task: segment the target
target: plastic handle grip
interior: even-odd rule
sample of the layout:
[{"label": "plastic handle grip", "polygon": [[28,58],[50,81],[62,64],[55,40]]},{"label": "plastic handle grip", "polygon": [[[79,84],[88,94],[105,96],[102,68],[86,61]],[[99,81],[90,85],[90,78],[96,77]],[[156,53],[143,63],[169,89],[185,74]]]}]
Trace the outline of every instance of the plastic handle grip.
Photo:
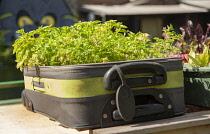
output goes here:
[{"label": "plastic handle grip", "polygon": [[[126,80],[127,85],[130,87],[137,87],[155,85],[159,85],[163,84],[167,82],[167,74],[165,69],[164,66],[158,63],[154,62],[134,62],[130,63],[127,63],[118,65],[118,67],[122,70],[123,74],[124,72],[128,72],[125,74],[133,74],[141,72],[142,73],[151,73],[155,74],[151,76],[145,76],[129,78]],[[117,80],[118,75],[116,69],[113,67],[112,67],[105,73],[103,81],[104,87],[107,90],[116,90],[121,84],[119,80]],[[128,84],[131,83],[133,84]],[[130,73],[131,72],[133,73]]]},{"label": "plastic handle grip", "polygon": [[35,78],[33,78],[32,81],[33,86],[34,90],[39,90],[37,91],[45,92],[45,86],[43,81],[39,81],[39,79]]}]

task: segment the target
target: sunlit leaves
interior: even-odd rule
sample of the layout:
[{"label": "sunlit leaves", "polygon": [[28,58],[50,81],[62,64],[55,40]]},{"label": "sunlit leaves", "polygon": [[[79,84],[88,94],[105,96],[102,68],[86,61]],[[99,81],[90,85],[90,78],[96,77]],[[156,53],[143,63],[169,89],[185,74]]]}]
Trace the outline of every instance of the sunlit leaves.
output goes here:
[{"label": "sunlit leaves", "polygon": [[190,58],[187,58],[188,62],[191,67],[207,67],[209,66],[210,56],[208,46],[203,46],[205,47],[202,54],[198,54],[194,52],[196,51],[192,50],[191,50],[188,56]]},{"label": "sunlit leaves", "polygon": [[[81,64],[92,63],[107,62],[118,61],[131,60],[153,58],[161,57],[165,57],[163,53],[176,50],[176,48],[172,46],[164,47],[167,45],[171,45],[176,38],[170,38],[167,42],[161,39],[156,39],[156,42],[154,43],[148,38],[149,34],[138,32],[139,33],[134,33],[126,29],[127,27],[121,23],[114,20],[110,20],[103,23],[99,21],[83,22],[79,22],[69,27],[66,26],[62,27],[53,27],[49,26],[41,27],[33,31],[25,33],[23,29],[16,32],[21,34],[20,38],[16,40],[13,45],[16,56],[17,68],[21,68],[24,66],[51,66],[68,65]],[[159,52],[155,50],[161,47],[161,49],[164,49]],[[170,29],[167,33],[169,34],[171,31]]]}]

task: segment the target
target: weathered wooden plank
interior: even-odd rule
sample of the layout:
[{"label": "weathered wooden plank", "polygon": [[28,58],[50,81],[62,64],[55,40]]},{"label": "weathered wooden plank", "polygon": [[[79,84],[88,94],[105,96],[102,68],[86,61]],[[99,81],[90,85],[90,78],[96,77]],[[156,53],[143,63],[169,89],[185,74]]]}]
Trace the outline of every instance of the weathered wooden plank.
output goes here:
[{"label": "weathered wooden plank", "polygon": [[21,104],[18,104],[14,105],[10,105],[0,106],[0,123],[1,121],[0,128],[0,134],[89,134],[89,130],[83,131],[78,131],[74,129],[66,128],[60,126],[58,122],[55,122],[44,116],[37,113],[34,113],[26,110],[24,106]]},{"label": "weathered wooden plank", "polygon": [[207,125],[197,126],[186,128],[178,129],[167,131],[156,133],[151,133],[154,134],[209,134],[210,132],[210,126],[209,124]]},{"label": "weathered wooden plank", "polygon": [[100,129],[96,129],[91,131],[92,134],[139,134],[180,134],[189,134],[189,132],[194,133],[192,134],[209,133],[210,131],[210,111],[204,111],[200,112],[188,113],[186,114],[178,117],[160,120],[153,121],[134,124],[122,126],[113,127]]},{"label": "weathered wooden plank", "polygon": [[[12,134],[17,133],[24,133],[37,134],[41,133],[48,134],[56,133],[75,134],[193,134],[209,134],[210,130],[210,110],[199,112],[188,113],[182,116],[166,119],[140,123],[121,126],[106,128],[90,130],[80,131],[73,129],[67,128],[60,126],[59,122],[57,122],[50,120],[46,117],[40,114],[34,113],[27,110],[25,108],[22,104],[17,104],[13,103],[16,105],[6,105],[0,106],[0,116],[1,114],[0,123],[1,121],[0,129],[0,133]],[[17,100],[19,103],[21,99],[14,99],[13,101]],[[7,101],[2,101],[2,103],[7,103],[8,99]],[[10,104],[12,104],[12,100],[11,102]]]}]

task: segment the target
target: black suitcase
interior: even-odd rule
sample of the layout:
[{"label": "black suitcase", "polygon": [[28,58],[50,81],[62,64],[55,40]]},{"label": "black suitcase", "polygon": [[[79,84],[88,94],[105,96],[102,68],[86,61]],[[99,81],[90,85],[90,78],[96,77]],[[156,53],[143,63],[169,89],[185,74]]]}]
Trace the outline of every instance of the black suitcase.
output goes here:
[{"label": "black suitcase", "polygon": [[72,128],[83,129],[101,127],[107,127],[153,120],[173,117],[175,116],[185,114],[184,94],[183,73],[182,61],[181,58],[164,58],[160,59],[139,60],[115,62],[90,64],[59,66],[44,66],[28,68],[24,68],[24,74],[25,88],[22,94],[23,103],[27,109],[44,115],[63,124],[64,126]]}]

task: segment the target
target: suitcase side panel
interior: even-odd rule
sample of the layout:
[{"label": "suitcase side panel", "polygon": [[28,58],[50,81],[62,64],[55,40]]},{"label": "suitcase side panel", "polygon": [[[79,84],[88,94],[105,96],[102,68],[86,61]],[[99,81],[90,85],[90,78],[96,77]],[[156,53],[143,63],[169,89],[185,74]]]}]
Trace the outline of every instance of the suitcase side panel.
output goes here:
[{"label": "suitcase side panel", "polygon": [[[172,71],[181,70],[183,69],[182,64],[182,60],[179,56],[179,58],[175,57],[177,58],[165,58],[141,60],[119,61],[117,62],[97,63],[89,64],[74,65],[58,66],[44,66],[27,68],[26,66],[24,69],[24,76],[37,77],[43,78],[60,79],[79,79],[97,77],[103,77],[104,75],[112,66],[117,65],[128,63],[150,62],[154,62],[159,63],[163,65],[167,71]],[[132,73],[132,70],[130,70],[129,73]],[[142,73],[143,70],[138,70]],[[125,74],[127,73],[125,72],[124,72]]]},{"label": "suitcase side panel", "polygon": [[77,98],[61,98],[53,96],[52,96],[38,92],[26,89],[24,91],[26,96],[30,99],[30,103],[31,101],[33,106],[33,111],[40,113],[50,118],[59,122],[63,125],[67,127],[74,128],[87,128],[100,127],[100,119],[103,106],[105,102],[110,95],[97,96],[93,97]]},{"label": "suitcase side panel", "polygon": [[[163,114],[158,114],[154,115],[146,116],[135,117],[132,122],[126,122],[122,120],[114,120],[112,116],[112,112],[117,109],[115,104],[108,100],[115,100],[115,94],[104,95],[92,97],[74,98],[61,98],[57,97],[26,89],[24,90],[25,94],[32,104],[32,108],[34,112],[40,113],[54,120],[58,121],[62,124],[67,127],[85,129],[83,128],[105,127],[119,125],[133,123],[138,122],[155,120],[160,119],[167,118],[179,115],[184,114],[185,108],[184,103],[183,88],[171,88],[167,89],[163,89],[163,90],[171,100],[171,110],[173,110],[172,115],[167,113]],[[151,90],[149,89],[143,89],[141,90],[135,90],[134,95],[135,93],[136,98],[140,97],[140,103],[143,103],[140,95],[145,90]],[[104,120],[109,119],[108,123],[104,125],[102,121],[104,118],[103,114],[104,110],[108,112],[105,113],[109,116]],[[108,104],[108,109],[105,109],[104,108],[105,104]],[[139,100],[137,99],[135,103],[139,103]],[[164,109],[168,109],[167,105]]]},{"label": "suitcase side panel", "polygon": [[[116,90],[109,91],[104,89],[103,84],[103,77],[99,77],[82,79],[73,79],[67,80],[57,79],[37,78],[30,77],[26,76],[24,76],[25,86],[26,89],[28,89],[40,92],[54,96],[64,98],[75,98],[86,97],[102,95],[111,94],[116,92]],[[167,72],[167,76],[168,80],[165,84],[161,85],[152,86],[136,88],[133,88],[133,90],[145,89],[150,88],[161,88],[161,89],[182,87],[184,86],[182,78],[183,78],[183,73],[182,69],[177,71],[171,71]],[[34,81],[40,83],[44,83],[44,84],[43,88],[38,87],[33,85]]]}]

